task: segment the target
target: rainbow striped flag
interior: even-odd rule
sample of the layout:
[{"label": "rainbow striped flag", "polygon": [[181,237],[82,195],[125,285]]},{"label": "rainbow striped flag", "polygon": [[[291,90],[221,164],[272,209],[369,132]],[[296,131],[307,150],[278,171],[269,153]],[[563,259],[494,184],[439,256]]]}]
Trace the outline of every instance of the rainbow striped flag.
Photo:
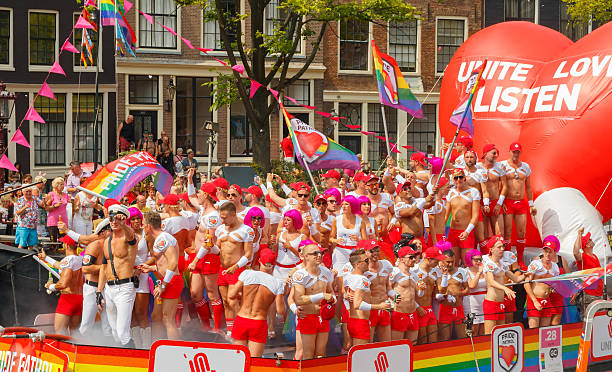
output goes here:
[{"label": "rainbow striped flag", "polygon": [[145,151],[129,154],[106,165],[97,171],[81,186],[108,198],[119,199],[129,192],[135,185],[148,176],[157,173],[154,177],[154,183],[157,190],[164,195],[169,194],[173,179],[166,169],[161,166],[152,155]]},{"label": "rainbow striped flag", "polygon": [[381,52],[375,44],[374,40],[371,41],[375,72],[378,84],[379,95],[381,104],[396,108],[407,112],[417,118],[423,118],[422,106],[412,92],[408,84],[405,80],[397,63],[392,57]]},{"label": "rainbow striped flag", "polygon": [[88,33],[87,29],[82,29],[81,53],[80,58],[86,68],[88,66],[87,61],[88,59],[90,65],[93,65],[93,55],[92,53],[93,43]]},{"label": "rainbow striped flag", "polygon": [[306,123],[295,117],[286,111],[283,105],[279,102],[282,111],[296,152],[299,153],[298,160],[303,166],[306,161],[310,169],[331,169],[335,168],[350,169],[360,169],[360,161],[354,153],[321,133]]},{"label": "rainbow striped flag", "polygon": [[101,22],[102,26],[109,26],[116,25],[116,32],[117,48],[123,56],[128,52],[135,56],[134,51],[136,48],[136,36],[133,30],[125,18],[126,9],[125,11],[124,0],[101,0],[100,12]]},{"label": "rainbow striped flag", "polygon": [[[535,282],[543,282],[551,287],[563,297],[570,297],[576,293],[585,289],[595,289],[599,285],[599,281],[603,279],[604,273],[603,268],[592,268],[573,272],[549,278],[540,279],[536,279]],[[606,269],[606,275],[612,275],[612,263],[609,263]]]}]

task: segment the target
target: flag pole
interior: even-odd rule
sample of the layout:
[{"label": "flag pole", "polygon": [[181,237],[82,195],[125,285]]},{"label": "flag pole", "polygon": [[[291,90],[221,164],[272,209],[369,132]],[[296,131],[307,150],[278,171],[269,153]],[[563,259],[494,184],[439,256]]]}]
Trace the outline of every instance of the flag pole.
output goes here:
[{"label": "flag pole", "polygon": [[382,101],[380,105],[381,109],[382,119],[383,123],[386,140],[386,146],[387,150],[388,158],[391,158],[391,151],[390,149],[388,129],[386,119],[384,107],[384,103],[383,105]]},{"label": "flag pole", "polygon": [[[463,113],[455,134],[446,154],[445,155],[443,165],[441,171],[441,175],[443,174],[450,159],[451,154],[466,116],[470,109],[472,100],[475,93],[478,87],[479,82],[485,68],[487,64],[488,59],[485,59],[480,71],[478,75],[475,83],[470,93],[466,106],[466,108]],[[434,188],[438,186],[441,176],[435,181]]]},{"label": "flag pole", "polygon": [[[302,162],[307,171],[317,195],[319,194],[318,187],[317,189],[317,185],[315,182],[310,169],[308,165],[308,163],[306,159],[304,159],[303,154],[300,149],[300,156],[302,160]],[[299,149],[299,144],[298,146],[298,151]]]}]

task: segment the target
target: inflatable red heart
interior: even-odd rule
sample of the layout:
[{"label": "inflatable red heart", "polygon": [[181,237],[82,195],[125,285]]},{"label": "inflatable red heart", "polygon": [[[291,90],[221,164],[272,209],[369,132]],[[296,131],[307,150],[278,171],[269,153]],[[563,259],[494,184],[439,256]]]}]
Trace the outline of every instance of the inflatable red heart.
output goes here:
[{"label": "inflatable red heart", "polygon": [[507,366],[511,366],[511,364],[515,355],[515,349],[514,345],[509,345],[511,346],[500,346],[502,358],[505,362]]},{"label": "inflatable red heart", "polygon": [[[446,69],[441,89],[439,117],[441,135],[449,141],[457,130],[448,120],[464,94],[470,72],[487,58],[488,62],[483,74],[486,83],[474,98],[474,146],[480,156],[484,144],[495,143],[500,151],[499,161],[509,158],[509,143],[520,141],[524,150],[520,158],[529,163],[532,169],[531,183],[534,191],[534,198],[551,189],[569,187],[580,191],[592,205],[596,204],[612,174],[612,157],[606,153],[612,134],[612,126],[608,123],[612,113],[612,52],[609,41],[612,30],[612,22],[602,26],[575,43],[557,31],[528,22],[505,22],[484,29],[470,37],[457,51]],[[596,207],[605,221],[612,217],[612,190],[608,190]],[[537,234],[528,234],[530,246],[538,244]]]},{"label": "inflatable red heart", "polygon": [[300,144],[300,148],[307,157],[312,158],[321,145],[325,143],[325,138],[317,132],[312,132],[308,133],[302,132],[295,132],[297,139]]}]

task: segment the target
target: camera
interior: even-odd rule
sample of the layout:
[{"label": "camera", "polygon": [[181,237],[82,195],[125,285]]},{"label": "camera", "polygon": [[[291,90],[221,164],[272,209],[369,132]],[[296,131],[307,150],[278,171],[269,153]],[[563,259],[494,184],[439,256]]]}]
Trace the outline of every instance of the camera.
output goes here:
[{"label": "camera", "polygon": [[402,233],[401,236],[400,240],[393,246],[393,250],[396,257],[398,256],[398,252],[402,247],[410,245],[413,250],[417,250],[416,245],[412,245],[408,244],[416,237],[412,234],[410,233]]}]

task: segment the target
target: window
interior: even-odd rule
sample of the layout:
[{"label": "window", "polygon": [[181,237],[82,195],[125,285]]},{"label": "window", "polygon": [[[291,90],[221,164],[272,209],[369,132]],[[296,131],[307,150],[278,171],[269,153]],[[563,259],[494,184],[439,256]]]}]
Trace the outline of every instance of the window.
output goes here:
[{"label": "window", "polygon": [[[387,143],[373,136],[367,136],[368,142],[368,159],[372,169],[378,169],[381,163],[384,162],[387,155]],[[368,131],[374,132],[379,136],[385,136],[384,126],[382,119],[381,105],[378,103],[368,103]],[[385,109],[385,114],[390,141],[393,143],[397,143],[397,110],[393,108],[387,107]],[[395,154],[390,154],[395,157]]]},{"label": "window", "polygon": [[461,19],[437,19],[437,29],[436,42],[437,46],[436,65],[436,73],[443,73],[447,65],[454,54],[459,47],[465,40],[465,29],[466,21]]},{"label": "window", "polygon": [[245,157],[252,156],[252,134],[248,119],[242,101],[231,104],[230,115],[230,157]]},{"label": "window", "polygon": [[147,13],[153,17],[154,24],[152,26],[141,14],[139,17],[139,35],[138,39],[140,48],[166,49],[177,49],[177,37],[172,34],[161,27],[161,24],[172,28],[178,32],[177,27],[177,13],[178,9],[174,0],[140,0],[140,5],[143,12]]},{"label": "window", "polygon": [[340,21],[340,46],[339,50],[340,70],[368,70],[369,43],[368,39],[369,35],[369,24],[367,21],[355,20],[348,20],[346,21]]},{"label": "window", "polygon": [[212,121],[212,112],[209,110],[212,103],[212,95],[210,87],[204,84],[212,80],[208,78],[177,77],[176,83],[177,87],[176,96],[176,147],[181,147],[185,151],[190,148],[194,150],[196,156],[208,156],[208,132],[203,129],[205,121]]},{"label": "window", "polygon": [[129,104],[158,104],[158,76],[146,75],[129,75]]},{"label": "window", "polygon": [[[72,118],[73,126],[72,130],[73,140],[73,159],[82,162],[92,162],[94,153],[94,140],[95,94],[79,94],[72,97]],[[98,94],[98,130],[97,153],[97,159],[100,161],[102,157],[102,137],[101,133],[102,119],[101,113],[103,113],[102,105],[103,95]]]},{"label": "window", "polygon": [[34,139],[35,165],[39,166],[54,165],[65,165],[65,146],[66,102],[65,104],[66,95],[55,93],[56,101],[49,98],[40,96],[37,98],[34,105],[36,110],[46,122],[44,124],[38,123],[34,123]]},{"label": "window", "polygon": [[299,104],[306,105],[310,105],[310,84],[308,80],[298,80],[288,87],[287,92],[287,96],[294,98],[297,102],[297,104],[285,98],[283,102],[284,106],[296,106]]},{"label": "window", "polygon": [[505,17],[505,21],[524,21],[535,22],[535,6],[536,0],[505,0],[504,3]]},{"label": "window", "polygon": [[29,15],[29,57],[30,65],[51,66],[56,58],[56,13],[43,13],[31,12]]},{"label": "window", "polygon": [[[225,50],[222,43],[220,34],[219,25],[217,20],[210,20],[205,18],[203,40],[205,48],[221,51]],[[237,39],[237,26],[236,22],[231,22],[236,18],[237,13],[234,0],[220,0],[226,25],[226,32],[230,43],[235,43]],[[210,9],[214,9],[215,1],[209,2]]]},{"label": "window", "polygon": [[11,60],[10,48],[12,47],[11,42],[12,27],[11,22],[11,10],[0,10],[0,65],[10,65],[12,61]]},{"label": "window", "polygon": [[[73,35],[74,39],[73,43],[76,48],[82,51],[86,50],[86,46],[82,44],[84,34],[87,34],[89,38],[89,42],[91,46],[92,62],[87,57],[87,51],[84,56],[85,58],[85,62],[82,61],[81,58],[82,53],[75,53],[73,59],[74,57],[74,66],[96,66],[98,54],[98,32],[91,29],[90,30],[82,29],[74,29]],[[73,22],[76,23],[81,13],[75,13]]]},{"label": "window", "polygon": [[389,53],[396,61],[402,71],[411,72],[416,72],[417,50],[417,20],[399,23],[389,22]]},{"label": "window", "polygon": [[570,18],[568,11],[567,4],[561,0],[560,5],[560,29],[559,31],[575,42],[584,36],[589,32],[589,24],[582,24],[578,23]]},{"label": "window", "polygon": [[360,154],[361,152],[361,142],[362,138],[360,136],[350,135],[339,135],[338,139],[338,143],[351,151],[356,154]]},{"label": "window", "polygon": [[[429,153],[432,153],[435,146],[436,136],[436,119],[437,115],[436,110],[436,104],[423,104],[423,118],[419,119],[415,118],[407,129],[407,145],[412,146],[421,151]],[[416,150],[410,149],[408,151],[408,157]]]},{"label": "window", "polygon": [[[339,103],[339,116],[347,118],[341,120],[341,124],[362,125],[361,120],[361,113],[362,107],[361,103]],[[339,130],[350,130],[348,127],[341,126]]]},{"label": "window", "polygon": [[[281,3],[281,0],[270,0],[265,10],[265,35],[269,36],[273,36],[275,33],[275,29],[279,28],[286,18],[288,14],[288,10],[286,8],[280,7]],[[297,42],[296,51],[297,54],[301,53],[301,42]],[[297,30],[295,30],[293,34],[294,36],[293,40],[295,40],[295,36],[297,36]],[[285,29],[286,32],[290,31]]]}]

